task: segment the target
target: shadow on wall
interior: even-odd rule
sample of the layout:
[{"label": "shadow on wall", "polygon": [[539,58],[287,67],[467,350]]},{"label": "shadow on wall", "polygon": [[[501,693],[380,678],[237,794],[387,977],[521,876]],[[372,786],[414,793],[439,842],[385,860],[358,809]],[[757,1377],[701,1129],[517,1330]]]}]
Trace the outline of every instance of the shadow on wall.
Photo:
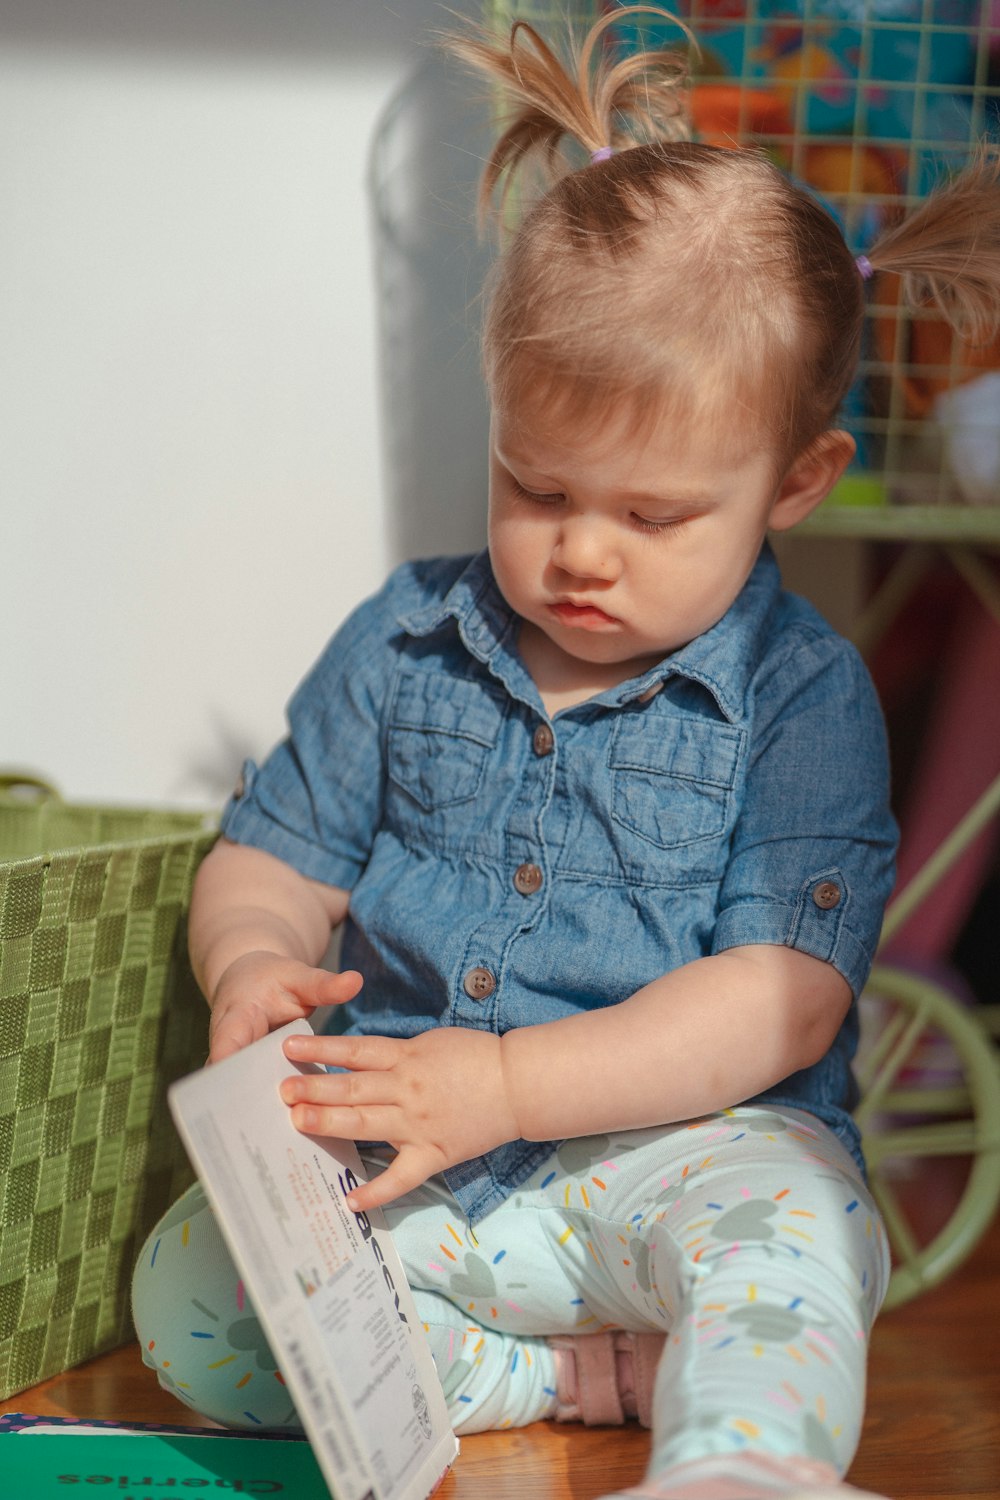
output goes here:
[{"label": "shadow on wall", "polygon": [[[432,30],[450,22],[441,0],[298,0],[292,4],[261,0],[121,0],[0,0],[0,34],[8,44],[68,48],[75,52],[152,51],[162,54],[185,54],[197,59],[255,60],[267,67],[291,58],[314,58],[321,67],[346,56],[357,60],[404,56],[426,41]],[[467,0],[451,0],[451,10],[466,10]]]},{"label": "shadow on wall", "polygon": [[[381,396],[389,563],[416,556],[476,550],[485,539],[488,414],[478,360],[479,291],[491,254],[476,240],[475,197],[483,156],[491,144],[488,99],[464,71],[433,50],[434,31],[453,23],[454,14],[479,14],[479,0],[298,0],[292,6],[270,0],[86,0],[0,0],[0,45],[49,48],[76,54],[134,52],[207,64],[258,65],[264,70],[307,58],[328,69],[334,64],[401,66],[416,57],[418,66],[385,107],[371,152],[372,228],[379,286],[378,327],[381,346]],[[342,285],[335,295],[357,300],[357,288]]]},{"label": "shadow on wall", "polygon": [[380,328],[381,394],[390,563],[414,557],[474,551],[484,544],[487,488],[488,408],[479,367],[479,296],[491,251],[476,240],[475,197],[483,159],[491,143],[488,102],[469,98],[477,91],[460,68],[432,54],[390,101],[376,131],[370,165]]}]

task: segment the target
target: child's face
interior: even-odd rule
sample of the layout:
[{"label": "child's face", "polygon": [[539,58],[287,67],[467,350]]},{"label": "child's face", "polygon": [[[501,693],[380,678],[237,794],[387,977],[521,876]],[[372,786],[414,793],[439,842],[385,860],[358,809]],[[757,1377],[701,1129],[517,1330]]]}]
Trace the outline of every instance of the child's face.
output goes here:
[{"label": "child's face", "polygon": [[524,412],[494,411],[491,438],[489,545],[494,572],[506,601],[526,622],[521,631],[547,637],[546,650],[568,681],[590,670],[607,686],[634,676],[710,628],[731,606],[753,567],[780,491],[769,454],[749,447],[743,433],[698,432],[694,425],[665,421],[644,437],[610,427],[543,430]]}]

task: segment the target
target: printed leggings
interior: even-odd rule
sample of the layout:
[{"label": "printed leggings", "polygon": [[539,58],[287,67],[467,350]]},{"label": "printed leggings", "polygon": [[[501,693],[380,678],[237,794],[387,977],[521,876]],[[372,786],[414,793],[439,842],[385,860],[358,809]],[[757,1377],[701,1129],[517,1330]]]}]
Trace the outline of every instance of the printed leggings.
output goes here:
[{"label": "printed leggings", "polygon": [[[507,1202],[471,1228],[443,1181],[435,1178],[384,1211],[428,1335],[457,1433],[522,1425],[556,1415],[556,1356],[546,1336],[596,1333],[612,1328],[667,1335],[654,1390],[651,1476],[704,1457],[750,1453],[821,1460],[844,1473],[856,1450],[863,1415],[867,1335],[887,1286],[888,1256],[880,1218],[852,1159],[828,1129],[803,1111],[746,1105],[687,1124],[570,1140]],[[298,1418],[203,1195],[196,1185],[161,1219],[141,1253],[134,1279],[134,1313],[144,1359],[182,1402],[228,1427],[298,1428]]]}]

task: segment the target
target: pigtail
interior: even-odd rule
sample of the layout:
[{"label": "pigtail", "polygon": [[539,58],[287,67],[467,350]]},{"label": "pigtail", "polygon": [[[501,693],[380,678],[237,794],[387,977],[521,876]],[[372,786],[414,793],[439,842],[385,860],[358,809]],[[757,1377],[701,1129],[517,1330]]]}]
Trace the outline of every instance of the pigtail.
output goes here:
[{"label": "pigtail", "polygon": [[600,45],[606,28],[625,17],[644,13],[676,24],[694,46],[693,37],[683,22],[656,6],[634,5],[612,11],[593,24],[576,56],[565,63],[526,20],[515,20],[507,38],[477,26],[444,38],[445,47],[466,64],[498,84],[515,112],[492,150],[481,180],[479,199],[480,216],[488,219],[499,184],[499,211],[516,176],[529,158],[541,163],[550,180],[569,168],[561,152],[567,136],[592,155],[608,147],[618,150],[650,140],[688,139],[684,93],[689,68],[680,52],[669,50],[641,52],[610,63]]},{"label": "pigtail", "polygon": [[983,144],[967,168],[935,189],[916,210],[880,236],[867,255],[875,271],[899,274],[904,298],[914,308],[934,302],[958,334],[974,345],[986,342],[1000,330],[1000,148]]}]

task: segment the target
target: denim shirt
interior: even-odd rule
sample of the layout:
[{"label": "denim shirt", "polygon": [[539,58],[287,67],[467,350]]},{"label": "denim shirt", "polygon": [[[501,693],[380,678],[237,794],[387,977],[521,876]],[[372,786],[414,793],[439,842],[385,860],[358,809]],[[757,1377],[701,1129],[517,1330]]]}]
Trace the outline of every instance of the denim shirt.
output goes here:
[{"label": "denim shirt", "polygon": [[[857,996],[869,972],[892,879],[896,832],[889,809],[887,754],[882,716],[868,674],[856,653],[807,603],[782,590],[775,557],[766,545],[737,600],[715,626],[641,675],[549,717],[517,650],[518,619],[497,590],[487,554],[406,564],[346,621],[290,701],[289,734],[258,771],[251,761],[222,821],[228,838],[269,851],[309,877],[351,891],[341,965],[361,971],[365,987],[346,1009],[349,1031],[407,1037],[439,1024],[505,1031],[618,1003],[652,980],[700,957],[745,944],[785,944],[836,966]],[[860,1157],[850,1060],[858,1038],[855,1002],[826,1057],[758,1097],[812,1110]],[[447,1182],[472,1220],[499,1204],[543,1162],[553,1145],[517,1140],[447,1171]]]}]

